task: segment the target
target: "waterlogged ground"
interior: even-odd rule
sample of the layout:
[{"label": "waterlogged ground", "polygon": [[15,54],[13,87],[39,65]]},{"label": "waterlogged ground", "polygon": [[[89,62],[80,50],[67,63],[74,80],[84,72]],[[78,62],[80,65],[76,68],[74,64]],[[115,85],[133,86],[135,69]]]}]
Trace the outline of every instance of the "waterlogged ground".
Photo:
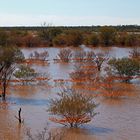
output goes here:
[{"label": "waterlogged ground", "polygon": [[[0,105],[0,140],[18,140],[27,139],[24,137],[26,132],[29,127],[34,135],[39,131],[43,130],[46,125],[51,132],[63,132],[63,136],[64,140],[125,140],[140,140],[140,81],[133,81],[133,84],[125,84],[128,90],[127,92],[127,96],[121,99],[109,99],[99,98],[95,100],[100,104],[95,111],[100,113],[93,119],[93,121],[86,125],[82,126],[78,129],[70,129],[57,124],[55,124],[49,121],[49,115],[47,111],[48,102],[49,98],[54,97],[57,90],[54,86],[53,80],[58,79],[68,79],[69,75],[68,75],[73,69],[73,63],[66,64],[58,63],[53,63],[52,59],[56,58],[59,48],[47,48],[50,55],[49,58],[49,65],[41,66],[43,65],[33,65],[34,69],[35,67],[38,72],[48,72],[52,78],[49,85],[27,86],[13,86],[8,89],[7,102]],[[94,48],[95,52],[104,52],[104,51],[108,52],[111,57],[123,57],[128,56],[131,49],[127,48],[119,48],[114,47],[110,48]],[[25,122],[21,125],[18,124],[18,120],[16,118],[17,112],[21,106],[22,110],[22,116]],[[33,48],[31,49],[23,49],[25,56],[28,57],[30,53],[36,50],[39,51],[43,51],[45,48]],[[93,48],[87,48],[82,45],[81,49],[90,50]]]}]

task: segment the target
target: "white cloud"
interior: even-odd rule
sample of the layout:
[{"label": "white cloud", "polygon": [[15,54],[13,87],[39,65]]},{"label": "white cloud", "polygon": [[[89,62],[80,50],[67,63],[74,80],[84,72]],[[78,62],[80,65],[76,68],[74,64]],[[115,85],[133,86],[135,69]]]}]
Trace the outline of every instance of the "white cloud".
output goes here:
[{"label": "white cloud", "polygon": [[42,22],[51,23],[54,25],[59,26],[63,25],[70,26],[79,25],[77,26],[95,25],[115,25],[138,24],[139,26],[140,22],[140,18],[128,18],[112,17],[108,17],[104,16],[100,17],[96,16],[65,16],[47,15],[49,16],[41,15],[39,16],[25,15],[1,14],[0,15],[0,20],[1,18],[0,25],[1,26],[40,26]]}]

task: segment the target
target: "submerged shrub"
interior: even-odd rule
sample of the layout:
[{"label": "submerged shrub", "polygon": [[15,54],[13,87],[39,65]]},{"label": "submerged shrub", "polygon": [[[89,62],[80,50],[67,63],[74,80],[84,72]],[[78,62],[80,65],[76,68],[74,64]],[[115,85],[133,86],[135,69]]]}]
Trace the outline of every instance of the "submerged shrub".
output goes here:
[{"label": "submerged shrub", "polygon": [[22,62],[23,62],[24,58],[24,55],[23,54],[18,48],[14,47],[13,47],[4,46],[0,47],[0,85],[1,85],[0,87],[2,92],[2,96],[5,101],[7,86],[9,85],[9,81],[10,81],[15,69],[16,69],[17,65],[18,64]]},{"label": "submerged shrub", "polygon": [[82,124],[90,122],[91,120],[97,113],[94,112],[94,110],[97,106],[94,101],[92,96],[87,95],[82,93],[79,93],[78,91],[71,89],[65,89],[67,90],[63,90],[61,93],[57,94],[59,95],[59,98],[52,99],[50,102],[50,105],[48,110],[51,114],[60,116],[60,118],[50,118],[51,121],[65,125],[72,127],[77,127]]},{"label": "submerged shrub", "polygon": [[43,130],[38,132],[37,134],[33,135],[30,129],[27,129],[26,136],[28,140],[62,140],[62,133],[60,132],[54,132],[54,133],[49,130],[48,127],[45,127]]},{"label": "submerged shrub", "polygon": [[140,59],[140,48],[136,47],[135,47],[131,50],[133,51],[128,52],[130,53],[130,57],[136,59]]},{"label": "submerged shrub", "polygon": [[74,59],[77,61],[81,62],[85,61],[86,57],[86,52],[84,51],[75,51],[74,55]]},{"label": "submerged shrub", "polygon": [[58,59],[59,59],[64,62],[69,62],[72,57],[72,50],[70,49],[61,49],[58,54]]},{"label": "submerged shrub", "polygon": [[140,75],[140,62],[136,60],[128,58],[123,58],[119,59],[121,58],[118,59],[114,58],[110,60],[108,64],[110,65],[112,74],[117,75],[115,76],[120,76],[123,80],[124,78],[124,81],[128,82],[130,80],[134,78],[134,76],[136,76]]},{"label": "submerged shrub", "polygon": [[49,54],[47,50],[42,51],[44,52],[39,52],[35,51],[32,53],[30,53],[29,58],[31,59],[40,60],[44,61],[47,60],[48,56],[49,58]]},{"label": "submerged shrub", "polygon": [[33,78],[34,79],[37,75],[37,74],[34,69],[29,67],[29,66],[22,65],[19,67],[19,71],[18,69],[14,74],[15,77],[21,80],[22,84],[24,85],[28,83],[30,80],[31,82]]}]

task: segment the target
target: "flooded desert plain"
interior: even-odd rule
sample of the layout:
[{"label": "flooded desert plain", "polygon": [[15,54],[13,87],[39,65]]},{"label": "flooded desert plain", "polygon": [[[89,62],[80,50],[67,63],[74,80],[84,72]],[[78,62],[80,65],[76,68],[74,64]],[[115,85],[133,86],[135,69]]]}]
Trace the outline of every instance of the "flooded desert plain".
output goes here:
[{"label": "flooded desert plain", "polygon": [[[60,132],[64,134],[62,139],[67,140],[127,140],[140,140],[140,79],[133,80],[129,83],[120,83],[125,89],[126,95],[121,98],[115,99],[111,98],[107,98],[95,97],[95,101],[100,105],[96,108],[96,112],[99,112],[93,119],[92,121],[84,125],[82,125],[78,128],[69,128],[59,124],[50,121],[49,119],[51,115],[47,112],[47,110],[49,99],[55,97],[57,92],[58,92],[63,84],[63,81],[67,81],[70,79],[69,75],[74,69],[75,62],[63,63],[54,61],[58,53],[61,48],[54,47],[50,48],[23,48],[22,51],[27,59],[31,53],[35,51],[42,52],[45,50],[47,50],[49,54],[47,64],[39,64],[35,63],[30,66],[40,73],[49,73],[50,79],[47,83],[39,84],[27,84],[29,85],[11,84],[8,88],[6,102],[4,103],[0,100],[0,140],[27,140],[26,132],[29,128],[34,135],[43,130],[46,125],[50,132]],[[76,51],[93,51],[96,53],[107,53],[109,58],[113,57],[120,58],[125,57],[129,57],[129,53],[132,48],[111,47],[104,47],[90,48],[82,45],[79,49],[71,48],[73,52]],[[19,108],[23,109],[21,113],[25,123],[19,124],[16,118]],[[85,93],[95,95],[94,91],[90,91],[84,89]],[[57,83],[57,81],[62,81],[62,83]],[[82,90],[83,86],[77,90]]]}]

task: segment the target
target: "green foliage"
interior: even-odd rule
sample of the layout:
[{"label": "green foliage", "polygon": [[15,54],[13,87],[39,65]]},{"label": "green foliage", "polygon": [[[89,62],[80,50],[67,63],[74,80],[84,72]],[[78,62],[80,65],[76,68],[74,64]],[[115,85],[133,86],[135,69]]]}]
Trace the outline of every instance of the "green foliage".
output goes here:
[{"label": "green foliage", "polygon": [[137,45],[137,36],[134,34],[130,34],[128,35],[127,36],[125,41],[125,45],[128,46],[133,46]]},{"label": "green foliage", "polygon": [[59,46],[60,46],[66,45],[66,35],[65,34],[61,34],[57,36],[53,39],[53,44]]},{"label": "green foliage", "polygon": [[135,47],[129,52],[130,54],[130,56],[131,58],[140,60],[140,48],[136,47]]},{"label": "green foliage", "polygon": [[123,78],[124,76],[124,78],[126,77],[129,78],[125,80],[128,81],[134,77],[132,76],[136,76],[140,75],[140,62],[133,59],[127,58],[125,58],[119,59],[114,58],[110,60],[108,64],[111,66],[111,70],[114,75],[117,75]]},{"label": "green foliage", "polygon": [[128,35],[126,32],[121,32],[120,34],[119,32],[116,38],[116,41],[117,45],[125,46],[126,44],[126,39]]},{"label": "green foliage", "polygon": [[82,44],[83,39],[82,35],[80,31],[72,30],[74,31],[68,31],[64,34],[66,34],[66,39],[68,47],[69,46],[78,46]]},{"label": "green foliage", "polygon": [[56,36],[56,38],[54,40],[54,44],[57,45],[63,45],[72,46],[76,46],[74,47],[81,45],[83,41],[83,37],[81,32],[76,30],[70,30],[72,31],[69,30],[67,31],[66,31],[62,34],[59,35],[61,36]]},{"label": "green foliage", "polygon": [[34,69],[29,67],[30,66],[20,65],[19,70],[17,70],[14,74],[14,76],[20,80],[22,81],[20,82],[24,85],[26,85],[31,82],[32,82],[33,79],[37,77],[37,74]]},{"label": "green foliage", "polygon": [[21,51],[17,48],[13,47],[8,47],[4,46],[6,47],[0,47],[0,85],[2,85],[2,95],[5,100],[6,89],[8,85],[9,81],[10,80],[13,73],[16,67],[16,64],[21,62],[24,58],[24,56]]},{"label": "green foliage", "polygon": [[65,45],[68,46],[78,46],[84,43],[84,44],[96,46],[99,44],[100,45],[106,45],[104,46],[113,45],[118,45],[135,46],[139,46],[140,44],[140,36],[139,34],[140,30],[140,26],[135,25],[125,26],[91,26],[85,27],[87,26],[77,27],[57,27],[44,24],[42,27],[10,27],[0,28],[0,45],[5,46],[14,45],[19,47],[22,46],[32,47],[43,46]]},{"label": "green foliage", "polygon": [[94,33],[95,34],[91,34],[87,39],[87,44],[95,46],[99,45],[100,39],[99,41],[99,36],[98,35]]},{"label": "green foliage", "polygon": [[113,45],[115,41],[116,34],[116,30],[112,27],[106,26],[102,27],[101,26],[100,33],[101,43],[102,41],[103,45],[108,46],[109,45]]},{"label": "green foliage", "polygon": [[8,32],[1,30],[0,33],[0,45],[3,46],[7,46],[9,42],[9,37]]},{"label": "green foliage", "polygon": [[35,70],[29,67],[30,66],[21,65],[18,71],[15,72],[14,75],[16,78],[21,78],[26,79],[30,77],[35,77],[36,75]]},{"label": "green foliage", "polygon": [[[76,90],[70,89],[65,89],[67,90],[63,90],[61,93],[57,94],[59,95],[59,98],[53,99],[50,101],[50,105],[48,111],[54,115],[58,115],[62,117],[64,125],[70,125],[72,127],[76,127],[81,124],[89,122],[91,119],[93,117],[97,114],[93,112],[95,111],[94,110],[97,106],[93,100],[93,97],[91,96],[80,93],[79,94]],[[60,122],[61,124],[61,121]]]},{"label": "green foliage", "polygon": [[39,36],[50,45],[51,44],[52,46],[53,39],[57,36],[61,34],[62,32],[60,28],[53,27],[49,27],[48,25],[48,27],[44,25],[42,28],[43,29],[39,32]]},{"label": "green foliage", "polygon": [[10,67],[12,64],[19,63],[24,59],[24,57],[23,53],[20,51],[21,50],[15,47],[2,47],[1,45],[0,50],[0,65],[1,67],[5,66],[6,67]]}]

